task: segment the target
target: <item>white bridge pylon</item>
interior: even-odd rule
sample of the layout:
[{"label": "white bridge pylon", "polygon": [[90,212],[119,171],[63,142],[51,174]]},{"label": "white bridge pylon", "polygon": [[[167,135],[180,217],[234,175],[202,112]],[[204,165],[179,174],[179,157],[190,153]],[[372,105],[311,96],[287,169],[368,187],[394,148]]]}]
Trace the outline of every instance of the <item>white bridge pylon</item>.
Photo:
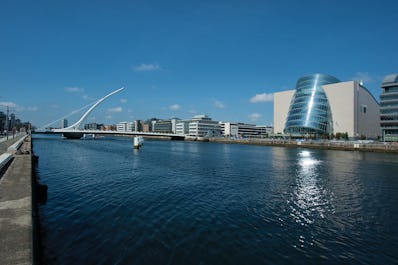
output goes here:
[{"label": "white bridge pylon", "polygon": [[110,93],[96,102],[93,106],[90,107],[87,112],[85,112],[81,118],[75,123],[72,125],[65,128],[60,129],[56,129],[52,130],[55,132],[60,131],[75,131],[79,129],[79,127],[81,124],[92,111],[101,103],[106,99],[111,96],[125,89],[122,87]]}]

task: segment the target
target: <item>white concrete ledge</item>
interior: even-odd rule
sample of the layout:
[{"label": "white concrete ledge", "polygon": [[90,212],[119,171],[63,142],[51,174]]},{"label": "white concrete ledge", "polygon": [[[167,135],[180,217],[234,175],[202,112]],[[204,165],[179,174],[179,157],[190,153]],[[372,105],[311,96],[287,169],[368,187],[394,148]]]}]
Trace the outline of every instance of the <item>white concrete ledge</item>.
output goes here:
[{"label": "white concrete ledge", "polygon": [[26,135],[20,139],[12,145],[8,147],[8,149],[6,150],[11,151],[17,151],[23,143],[25,139],[28,136]]},{"label": "white concrete ledge", "polygon": [[5,153],[1,155],[0,156],[0,170],[2,170],[5,165],[13,158],[13,155],[9,153]]}]

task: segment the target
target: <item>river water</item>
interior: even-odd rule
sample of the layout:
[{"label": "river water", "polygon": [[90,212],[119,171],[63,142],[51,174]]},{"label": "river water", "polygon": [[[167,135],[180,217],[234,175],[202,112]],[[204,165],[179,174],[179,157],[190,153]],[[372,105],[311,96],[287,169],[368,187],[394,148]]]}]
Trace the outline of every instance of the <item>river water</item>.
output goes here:
[{"label": "river water", "polygon": [[34,135],[34,151],[39,157],[38,171],[41,183],[48,185],[48,202],[39,208],[44,264],[309,264],[398,264],[398,156],[393,154],[351,152],[194,142],[146,140],[142,149],[134,150],[130,138],[102,138],[94,140],[64,140],[56,136]]}]

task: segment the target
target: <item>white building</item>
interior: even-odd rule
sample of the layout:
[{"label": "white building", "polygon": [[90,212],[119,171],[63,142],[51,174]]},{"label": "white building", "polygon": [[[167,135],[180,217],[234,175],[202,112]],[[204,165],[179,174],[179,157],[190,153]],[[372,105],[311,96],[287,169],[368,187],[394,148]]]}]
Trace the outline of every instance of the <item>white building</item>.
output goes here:
[{"label": "white building", "polygon": [[222,135],[228,137],[236,137],[238,136],[238,132],[239,126],[238,128],[238,123],[226,122],[220,122],[221,132]]},{"label": "white building", "polygon": [[171,133],[176,133],[176,125],[180,119],[176,118],[171,118],[173,119],[164,120],[160,120],[152,121],[152,131],[156,132]]},{"label": "white building", "polygon": [[195,115],[189,122],[189,130],[188,135],[190,136],[199,137],[203,137],[208,135],[212,135],[212,136],[221,134],[221,129],[220,125],[218,121],[214,121],[209,117],[206,115]]},{"label": "white building", "polygon": [[385,77],[383,81],[382,86],[383,91],[380,97],[380,106],[381,104],[380,113],[380,121],[382,130],[383,140],[386,141],[398,141],[398,74],[392,74]]},{"label": "white building", "polygon": [[261,126],[253,124],[240,123],[224,122],[220,122],[221,129],[222,135],[226,136],[227,137],[238,137],[260,138],[266,137],[269,135],[273,133],[273,127],[271,126]]},{"label": "white building", "polygon": [[133,131],[134,127],[134,123],[132,122],[119,122],[117,125],[117,131],[120,132],[129,132]]},{"label": "white building", "polygon": [[376,138],[381,135],[381,131],[379,121],[379,104],[372,94],[366,89],[360,81],[354,81],[342,82],[331,76],[320,74],[315,74],[300,78],[297,83],[295,90],[291,90],[274,93],[274,133],[302,135],[314,134],[319,135],[341,133],[348,133],[349,138],[357,138],[361,137]]},{"label": "white building", "polygon": [[175,132],[176,134],[187,135],[189,134],[189,122],[191,121],[178,121],[176,124],[176,132]]}]

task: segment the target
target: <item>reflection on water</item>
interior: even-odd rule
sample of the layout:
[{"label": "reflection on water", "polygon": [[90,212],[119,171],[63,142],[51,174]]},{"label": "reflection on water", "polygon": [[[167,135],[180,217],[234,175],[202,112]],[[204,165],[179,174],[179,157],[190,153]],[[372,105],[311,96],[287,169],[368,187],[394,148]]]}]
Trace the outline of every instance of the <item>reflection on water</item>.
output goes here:
[{"label": "reflection on water", "polygon": [[324,219],[324,212],[333,210],[333,206],[331,203],[332,194],[326,187],[322,185],[319,179],[322,178],[319,168],[323,162],[312,157],[310,151],[302,151],[299,155],[300,157],[298,162],[299,168],[300,166],[297,176],[297,184],[295,194],[296,197],[295,204],[303,211],[301,215],[305,214],[306,218],[303,219],[308,223],[312,223],[316,215]]},{"label": "reflection on water", "polygon": [[36,154],[40,156],[39,171],[41,181],[49,186],[47,204],[40,207],[44,260],[46,264],[269,264],[372,264],[377,263],[396,264],[398,243],[398,163],[395,156],[380,154],[361,155],[356,152],[345,152],[288,148],[171,141],[146,141],[142,149],[134,150],[130,139],[100,139],[93,141],[65,141],[45,137],[34,139]]},{"label": "reflection on water", "polygon": [[[313,157],[312,153],[307,150],[302,150],[297,155],[297,160],[296,164],[297,166],[295,179],[296,183],[294,191],[291,194],[290,200],[287,201],[291,212],[290,215],[296,222],[303,226],[308,226],[320,219],[324,219],[326,213],[330,213],[334,211],[333,200],[333,193],[322,183],[325,183],[324,178],[321,174],[322,161]],[[303,247],[305,242],[305,237],[300,234],[299,241],[300,246]],[[312,245],[312,239],[308,242]]]}]

